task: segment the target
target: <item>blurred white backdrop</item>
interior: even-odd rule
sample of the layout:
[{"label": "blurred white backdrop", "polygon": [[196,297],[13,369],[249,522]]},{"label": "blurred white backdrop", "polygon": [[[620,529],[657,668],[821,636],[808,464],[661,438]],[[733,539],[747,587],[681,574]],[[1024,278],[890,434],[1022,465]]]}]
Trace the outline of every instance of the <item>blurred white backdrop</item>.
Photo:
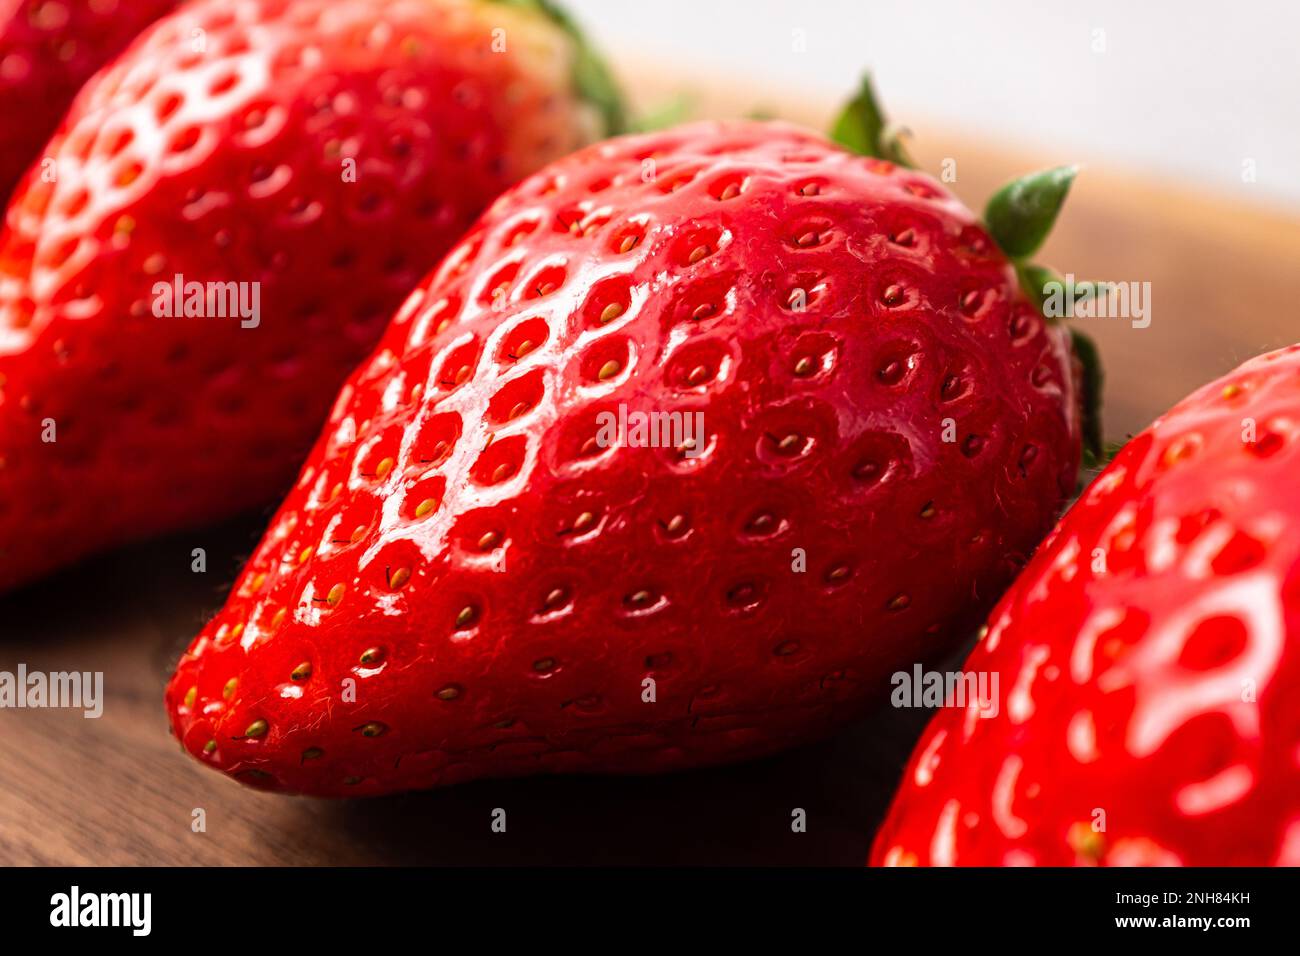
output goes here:
[{"label": "blurred white backdrop", "polygon": [[[757,105],[765,92],[843,98],[867,67],[893,119],[945,120],[956,131],[1068,152],[1072,158],[1104,162],[1247,200],[1300,208],[1300,4],[1291,0],[1181,0],[1099,0],[1071,3],[1060,0],[1000,0],[984,3],[936,0],[564,0],[589,33],[612,56],[620,51],[698,76],[729,75],[754,91]],[[1256,181],[1243,181],[1243,167],[1252,162]]]}]

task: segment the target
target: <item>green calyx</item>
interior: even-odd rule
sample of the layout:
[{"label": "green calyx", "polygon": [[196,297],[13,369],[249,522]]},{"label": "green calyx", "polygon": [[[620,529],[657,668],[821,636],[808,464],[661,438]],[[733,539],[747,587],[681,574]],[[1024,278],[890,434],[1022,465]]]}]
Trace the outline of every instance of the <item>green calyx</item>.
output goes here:
[{"label": "green calyx", "polygon": [[581,98],[596,107],[602,117],[605,136],[619,135],[627,130],[626,112],[620,91],[610,71],[571,16],[552,0],[487,0],[491,3],[533,11],[545,17],[569,36],[575,47],[575,58],[572,74],[574,86]]},{"label": "green calyx", "polygon": [[[1055,222],[1077,172],[1077,167],[1069,166],[1032,173],[1009,182],[996,192],[985,207],[985,223],[994,241],[1013,263],[1021,288],[1050,323],[1066,318],[1065,310],[1051,307],[1063,301],[1080,302],[1101,292],[1101,284],[1094,282],[1075,283],[1064,280],[1052,270],[1028,260],[1042,245]],[[1082,369],[1082,434],[1086,465],[1099,460],[1104,456],[1101,420],[1103,372],[1099,353],[1094,342],[1075,326],[1070,329],[1073,352]]]},{"label": "green calyx", "polygon": [[[1049,322],[1059,321],[1065,315],[1047,307],[1050,291],[1074,303],[1098,294],[1105,286],[1100,283],[1067,284],[1050,269],[1027,261],[1043,244],[1055,222],[1079,167],[1065,166],[1032,173],[1009,182],[995,193],[985,208],[984,223],[994,241],[1013,264],[1022,289]],[[834,122],[831,132],[832,140],[854,152],[915,168],[902,143],[903,129],[889,124],[876,96],[868,75]],[[1098,351],[1091,339],[1076,328],[1070,328],[1073,351],[1082,368],[1083,441],[1087,465],[1103,459],[1104,453],[1101,431],[1101,404],[1103,373]]]},{"label": "green calyx", "polygon": [[998,190],[989,201],[985,210],[985,222],[995,242],[1012,260],[1021,260],[1037,251],[1053,226],[1078,170],[1074,165],[1032,173],[1011,181]]},{"label": "green calyx", "polygon": [[914,164],[906,152],[902,140],[907,130],[889,124],[875,94],[869,74],[864,76],[858,92],[846,105],[832,125],[831,139],[853,152],[889,161],[908,168],[914,168]]},{"label": "green calyx", "polygon": [[1103,441],[1101,413],[1104,373],[1098,350],[1092,339],[1075,328],[1070,328],[1073,351],[1082,368],[1082,433],[1085,467],[1091,467],[1103,460],[1106,454]]},{"label": "green calyx", "polygon": [[1053,300],[1058,297],[1068,297],[1069,301],[1077,303],[1094,298],[1103,288],[1104,284],[1088,280],[1079,282],[1062,278],[1051,268],[1032,263],[1016,263],[1015,268],[1021,288],[1049,319],[1060,317],[1054,310],[1058,306]]}]

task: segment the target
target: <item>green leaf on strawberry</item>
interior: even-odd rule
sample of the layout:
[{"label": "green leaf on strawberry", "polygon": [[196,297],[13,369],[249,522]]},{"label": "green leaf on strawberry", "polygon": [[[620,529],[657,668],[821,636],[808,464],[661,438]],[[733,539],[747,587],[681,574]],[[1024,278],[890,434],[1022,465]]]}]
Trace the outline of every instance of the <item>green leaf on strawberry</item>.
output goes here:
[{"label": "green leaf on strawberry", "polygon": [[1038,250],[1051,230],[1078,170],[1078,166],[1064,166],[1030,174],[1013,180],[1002,187],[988,202],[985,212],[985,221],[995,242],[1012,259],[1024,259]]},{"label": "green leaf on strawberry", "polygon": [[1101,411],[1104,374],[1098,350],[1092,339],[1075,327],[1071,327],[1070,331],[1073,350],[1082,368],[1082,380],[1081,384],[1083,413],[1082,424],[1085,467],[1093,467],[1104,455]]},{"label": "green leaf on strawberry", "polygon": [[902,142],[903,130],[888,123],[874,91],[869,73],[863,77],[858,93],[846,105],[833,124],[831,132],[831,139],[854,152],[893,162],[904,167],[913,168],[914,164],[906,152]]}]

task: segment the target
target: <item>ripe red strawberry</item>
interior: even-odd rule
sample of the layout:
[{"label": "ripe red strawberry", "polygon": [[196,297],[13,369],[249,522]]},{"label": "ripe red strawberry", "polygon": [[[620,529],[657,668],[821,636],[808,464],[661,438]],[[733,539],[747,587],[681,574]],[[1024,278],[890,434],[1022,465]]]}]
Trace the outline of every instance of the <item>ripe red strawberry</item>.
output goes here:
[{"label": "ripe red strawberry", "polygon": [[[550,166],[502,197],[399,310],[379,348],[343,388],[323,437],[224,608],[189,647],[166,693],[175,734],[201,762],[266,788],[326,795],[369,794],[527,772],[650,772],[752,757],[822,733],[856,711],[885,675],[925,646],[941,650],[974,608],[987,607],[1018,557],[1033,547],[1075,479],[1079,434],[1067,343],[1019,294],[1013,271],[975,218],[928,176],[846,152],[816,135],[779,123],[704,123],[602,143]],[[703,437],[663,431],[634,440],[638,414],[703,413]],[[625,437],[602,430],[622,407],[631,428]]]},{"label": "ripe red strawberry", "polygon": [[289,486],[347,372],[374,346],[392,309],[504,186],[593,137],[603,123],[588,96],[598,97],[617,119],[590,54],[568,27],[526,5],[457,0],[204,0],[160,21],[86,89],[47,153],[57,161],[55,182],[30,176],[8,211],[8,230],[0,239],[0,590],[116,542],[201,523],[274,500]]},{"label": "ripe red strawberry", "polygon": [[941,710],[918,746],[871,859],[884,864],[1035,865],[1300,865],[1300,497],[1300,345],[1255,359],[1190,396],[1126,446],[1073,507],[992,615],[987,635],[965,664],[966,672],[998,674],[1003,698],[996,718],[957,708]]},{"label": "ripe red strawberry", "polygon": [[23,172],[35,161],[78,91],[93,73],[123,50],[141,30],[174,7],[178,0],[8,0],[0,4],[0,204],[7,200]]}]

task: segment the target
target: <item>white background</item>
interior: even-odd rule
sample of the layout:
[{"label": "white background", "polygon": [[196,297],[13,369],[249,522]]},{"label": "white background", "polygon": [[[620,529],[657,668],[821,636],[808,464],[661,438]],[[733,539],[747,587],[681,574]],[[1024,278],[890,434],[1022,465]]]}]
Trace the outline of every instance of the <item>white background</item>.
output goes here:
[{"label": "white background", "polygon": [[[1047,144],[1085,161],[1100,161],[1241,199],[1300,210],[1300,1],[1248,0],[1232,3],[1116,0],[1070,3],[1059,0],[1001,0],[985,3],[933,0],[563,0],[594,40],[612,57],[622,51],[700,76],[729,75],[753,89],[842,98],[869,66],[892,116],[946,121],[954,131],[995,138],[1007,144]],[[1254,159],[1257,183],[1243,184],[1241,170],[1245,159]],[[792,51],[794,30],[804,30],[806,53]],[[1104,32],[1104,52],[1093,51],[1099,30]]]}]

